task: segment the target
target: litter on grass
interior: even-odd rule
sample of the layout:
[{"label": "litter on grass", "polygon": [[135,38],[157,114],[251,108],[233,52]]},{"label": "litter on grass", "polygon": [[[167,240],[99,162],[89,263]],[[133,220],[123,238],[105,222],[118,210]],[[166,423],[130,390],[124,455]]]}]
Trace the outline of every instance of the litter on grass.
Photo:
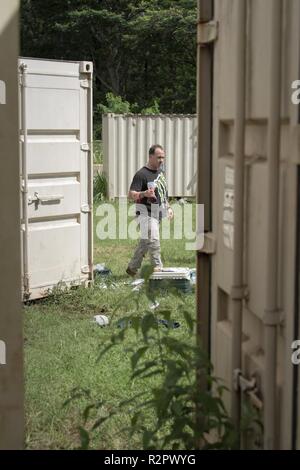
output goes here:
[{"label": "litter on grass", "polygon": [[163,324],[166,328],[176,329],[180,327],[180,323],[176,321],[170,320],[172,321],[168,321],[164,319],[159,319],[158,322],[159,324]]},{"label": "litter on grass", "polygon": [[112,274],[111,270],[104,265],[106,264],[96,264],[94,267],[94,275],[97,276],[108,276]]},{"label": "litter on grass", "polygon": [[136,279],[138,280],[134,280],[131,284],[131,286],[133,286],[132,292],[133,291],[139,291],[144,283],[146,281],[143,279]]},{"label": "litter on grass", "polygon": [[158,305],[160,305],[158,301],[155,301],[155,302],[149,305],[149,308],[152,310],[154,310],[160,306]]},{"label": "litter on grass", "polygon": [[[192,290],[192,286],[196,284],[196,269],[172,267],[170,268],[163,268],[160,272],[156,272],[151,275],[149,281],[150,287],[156,289],[161,287],[165,289],[169,287],[178,289],[184,292],[189,292]],[[124,285],[128,285],[132,287],[132,291],[135,292],[139,291],[145,283],[145,279],[141,278],[128,282],[111,282],[111,280],[104,281],[103,276],[111,276],[111,271],[103,265],[99,264],[97,272],[95,269],[95,277],[103,281],[97,284],[98,288],[103,289],[114,289],[123,287]],[[153,309],[158,308],[151,305],[150,308]]]},{"label": "litter on grass", "polygon": [[190,269],[190,281],[191,285],[195,285],[196,283],[196,269]]},{"label": "litter on grass", "polygon": [[191,292],[191,283],[190,268],[185,268],[172,267],[168,268],[164,268],[158,272],[154,272],[151,276],[149,280],[149,285],[152,290],[161,289],[165,290],[171,288],[187,293]]},{"label": "litter on grass", "polygon": [[[167,328],[176,329],[180,327],[180,323],[177,321],[172,320],[168,321],[164,319],[157,319],[157,323],[160,324],[164,325]],[[131,320],[123,319],[118,322],[117,327],[123,329],[127,327],[131,326],[132,322]]]},{"label": "litter on grass", "polygon": [[100,326],[107,326],[109,323],[109,318],[107,316],[103,315],[95,315],[94,318],[95,322]]}]

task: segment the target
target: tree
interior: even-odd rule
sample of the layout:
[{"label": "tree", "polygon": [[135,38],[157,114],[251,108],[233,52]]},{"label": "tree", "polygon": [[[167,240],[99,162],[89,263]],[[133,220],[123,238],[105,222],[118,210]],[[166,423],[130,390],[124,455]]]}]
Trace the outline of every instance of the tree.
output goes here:
[{"label": "tree", "polygon": [[[138,94],[138,90],[142,89],[144,100],[159,98],[161,112],[195,112],[196,60],[196,2],[192,0],[173,1],[169,0],[151,0],[149,1],[141,1],[135,11],[136,15],[131,23],[131,31],[127,39],[135,53],[137,69],[133,66],[130,76],[131,88],[126,98],[130,101]],[[143,78],[136,81],[135,76]]]},{"label": "tree", "polygon": [[111,92],[129,102],[138,104],[139,109],[147,108],[156,101],[162,113],[195,113],[196,67],[196,19],[197,13],[196,0],[37,0],[23,0],[21,14],[21,35],[22,55],[34,57],[69,60],[93,60],[95,75],[95,104],[104,102],[106,93]]}]

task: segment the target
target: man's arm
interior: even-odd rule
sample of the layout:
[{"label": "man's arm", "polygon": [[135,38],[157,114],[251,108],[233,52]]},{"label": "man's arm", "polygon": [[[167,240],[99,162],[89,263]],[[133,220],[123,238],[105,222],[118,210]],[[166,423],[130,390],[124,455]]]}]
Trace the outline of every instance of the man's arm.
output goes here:
[{"label": "man's arm", "polygon": [[128,194],[128,198],[134,201],[134,202],[138,202],[142,200],[140,199],[151,197],[153,197],[153,190],[149,190],[149,189],[145,191],[138,191],[130,190]]},{"label": "man's arm", "polygon": [[128,198],[132,200],[137,203],[137,202],[141,201],[141,199],[153,196],[153,190],[142,190],[143,187],[147,187],[147,184],[140,175],[139,173],[136,173],[132,181],[128,195]]},{"label": "man's arm", "polygon": [[138,191],[130,190],[128,194],[128,198],[133,201],[136,202],[140,201],[144,196],[145,198],[144,193],[146,192],[142,191]]}]

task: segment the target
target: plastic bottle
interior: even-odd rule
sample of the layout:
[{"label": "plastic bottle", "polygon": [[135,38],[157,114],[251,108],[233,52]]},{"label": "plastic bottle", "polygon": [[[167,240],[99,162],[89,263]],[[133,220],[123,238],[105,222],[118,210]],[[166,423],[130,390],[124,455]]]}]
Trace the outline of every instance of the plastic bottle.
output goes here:
[{"label": "plastic bottle", "polygon": [[[148,182],[147,186],[149,190],[150,189],[153,189],[155,192],[156,184],[153,182]],[[153,197],[148,198],[149,202],[152,203],[156,203],[157,199],[155,194],[154,192]]]}]

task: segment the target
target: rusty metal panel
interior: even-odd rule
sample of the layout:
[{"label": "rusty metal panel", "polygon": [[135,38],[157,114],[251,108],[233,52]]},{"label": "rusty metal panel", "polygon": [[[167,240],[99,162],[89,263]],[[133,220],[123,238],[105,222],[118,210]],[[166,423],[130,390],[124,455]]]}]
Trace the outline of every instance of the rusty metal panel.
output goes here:
[{"label": "rusty metal panel", "polygon": [[166,158],[165,167],[170,197],[191,197],[196,195],[196,154],[197,120],[195,115],[155,115],[151,116],[133,115],[122,115],[108,114],[103,117],[104,172],[108,178],[109,198],[115,198],[127,196],[130,183],[135,172],[147,163],[148,151],[151,145],[157,143],[163,146],[166,152]]}]

